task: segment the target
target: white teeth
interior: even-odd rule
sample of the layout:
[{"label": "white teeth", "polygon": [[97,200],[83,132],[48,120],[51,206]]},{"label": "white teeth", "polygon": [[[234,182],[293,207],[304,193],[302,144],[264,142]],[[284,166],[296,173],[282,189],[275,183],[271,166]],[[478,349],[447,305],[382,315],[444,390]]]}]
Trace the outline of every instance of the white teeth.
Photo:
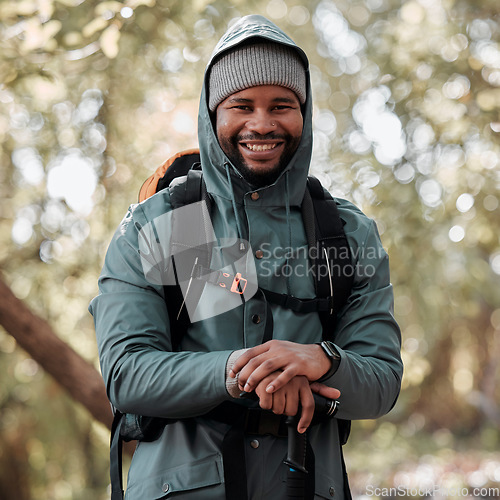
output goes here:
[{"label": "white teeth", "polygon": [[276,147],[276,144],[270,144],[256,145],[246,144],[246,147],[251,150],[254,151],[264,151],[268,150],[273,149]]}]

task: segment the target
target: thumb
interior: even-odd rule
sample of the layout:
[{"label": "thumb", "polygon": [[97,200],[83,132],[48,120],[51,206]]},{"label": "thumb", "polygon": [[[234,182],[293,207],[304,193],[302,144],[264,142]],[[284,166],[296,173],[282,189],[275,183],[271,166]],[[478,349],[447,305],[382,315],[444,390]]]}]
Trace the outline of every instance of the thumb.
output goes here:
[{"label": "thumb", "polygon": [[341,394],[339,390],[318,382],[313,382],[310,386],[311,390],[315,393],[320,395],[328,399],[334,400],[339,398]]}]

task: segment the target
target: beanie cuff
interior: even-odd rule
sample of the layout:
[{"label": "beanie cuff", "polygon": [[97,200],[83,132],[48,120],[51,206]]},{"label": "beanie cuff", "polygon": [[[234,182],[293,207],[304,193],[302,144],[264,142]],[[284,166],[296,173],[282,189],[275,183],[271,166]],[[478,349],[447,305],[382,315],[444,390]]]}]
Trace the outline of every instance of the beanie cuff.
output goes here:
[{"label": "beanie cuff", "polygon": [[251,87],[265,85],[274,85],[284,87],[294,91],[302,105],[306,99],[306,78],[304,66],[297,51],[291,47],[276,43],[255,43],[238,47],[234,50],[224,54],[212,65],[209,77],[209,108],[212,113],[219,104],[232,94]]}]

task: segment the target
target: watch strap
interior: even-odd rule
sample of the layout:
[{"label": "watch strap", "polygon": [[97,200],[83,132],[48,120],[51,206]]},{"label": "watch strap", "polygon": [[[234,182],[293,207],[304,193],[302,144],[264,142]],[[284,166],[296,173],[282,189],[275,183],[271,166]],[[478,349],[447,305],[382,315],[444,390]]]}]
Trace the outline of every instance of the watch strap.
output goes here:
[{"label": "watch strap", "polygon": [[341,361],[341,357],[336,348],[334,344],[330,341],[323,341],[317,344],[322,348],[326,355],[331,361],[331,368],[317,381],[321,382],[331,377],[337,371]]}]

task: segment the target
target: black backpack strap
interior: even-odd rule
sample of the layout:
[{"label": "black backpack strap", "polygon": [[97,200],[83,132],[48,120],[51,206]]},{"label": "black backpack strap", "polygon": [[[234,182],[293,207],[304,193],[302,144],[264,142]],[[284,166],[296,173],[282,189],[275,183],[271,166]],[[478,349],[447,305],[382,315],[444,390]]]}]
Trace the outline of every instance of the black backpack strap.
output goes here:
[{"label": "black backpack strap", "polygon": [[163,177],[158,182],[156,192],[168,187],[174,179],[186,175],[190,169],[198,169],[199,165],[200,157],[199,153],[192,153],[190,154],[182,155],[175,159],[166,171]]},{"label": "black backpack strap", "polygon": [[[344,488],[344,499],[347,500],[352,500],[351,488],[349,485],[349,478],[347,474],[347,468],[345,465],[344,455],[344,451],[341,444],[340,449],[340,458],[342,465],[342,473]],[[349,427],[352,421],[348,420],[341,420],[340,419],[339,424],[340,426],[340,422],[349,422]]]},{"label": "black backpack strap", "polygon": [[[316,177],[308,176],[308,187],[302,208],[303,218],[311,249],[311,241],[314,236],[315,258],[311,265],[315,276],[317,297],[332,297],[332,308],[325,314],[321,312],[322,321],[325,329],[326,339],[331,335],[336,316],[346,303],[352,289],[354,278],[354,268],[350,248],[344,230],[344,224],[339,214],[336,202],[322,186]],[[312,201],[307,200],[309,194]],[[311,215],[311,205],[313,210]]]},{"label": "black backpack strap", "polygon": [[111,500],[123,500],[124,497],[122,471],[122,450],[123,442],[120,431],[121,430],[121,426],[124,420],[124,414],[115,409],[114,414],[111,431],[110,448],[110,469],[111,491]]},{"label": "black backpack strap", "polygon": [[316,225],[315,212],[314,208],[313,199],[310,191],[311,187],[309,183],[310,175],[308,178],[307,188],[305,191],[304,196],[301,207],[302,218],[307,239],[309,249],[316,247]]},{"label": "black backpack strap", "polygon": [[329,314],[332,309],[333,305],[331,296],[325,297],[320,297],[309,299],[302,299],[291,295],[274,292],[266,289],[261,289],[268,301],[274,304],[291,310],[297,313],[306,314],[314,312]]},{"label": "black backpack strap", "polygon": [[206,191],[202,176],[202,170],[195,168],[191,168],[185,176],[177,177],[172,180],[169,186],[170,198],[171,204],[174,209],[200,201],[205,198]]},{"label": "black backpack strap", "polygon": [[223,439],[222,445],[222,449],[225,489],[225,496],[226,500],[248,500],[247,485],[247,478],[245,452],[245,438],[242,426],[237,423],[229,428]]},{"label": "black backpack strap", "polygon": [[[193,271],[195,260],[198,267],[209,267],[211,251],[211,246],[208,242],[206,245],[188,250],[171,258],[176,285],[164,286],[165,300],[171,322],[172,342],[175,351],[178,347],[180,342],[191,322],[185,304],[185,300],[179,283],[187,278],[178,273],[192,268],[185,260],[193,261]],[[173,209],[179,208],[200,201],[204,201],[210,215],[212,207],[212,200],[207,191],[203,178],[200,163],[193,165],[183,177],[174,177],[169,187],[171,205]],[[174,213],[172,219],[174,238],[178,232],[182,233],[187,228],[178,226]],[[196,284],[190,291],[191,300],[195,300],[202,292],[202,288]],[[205,227],[206,235],[205,241],[209,241],[208,234],[209,228]]]}]

